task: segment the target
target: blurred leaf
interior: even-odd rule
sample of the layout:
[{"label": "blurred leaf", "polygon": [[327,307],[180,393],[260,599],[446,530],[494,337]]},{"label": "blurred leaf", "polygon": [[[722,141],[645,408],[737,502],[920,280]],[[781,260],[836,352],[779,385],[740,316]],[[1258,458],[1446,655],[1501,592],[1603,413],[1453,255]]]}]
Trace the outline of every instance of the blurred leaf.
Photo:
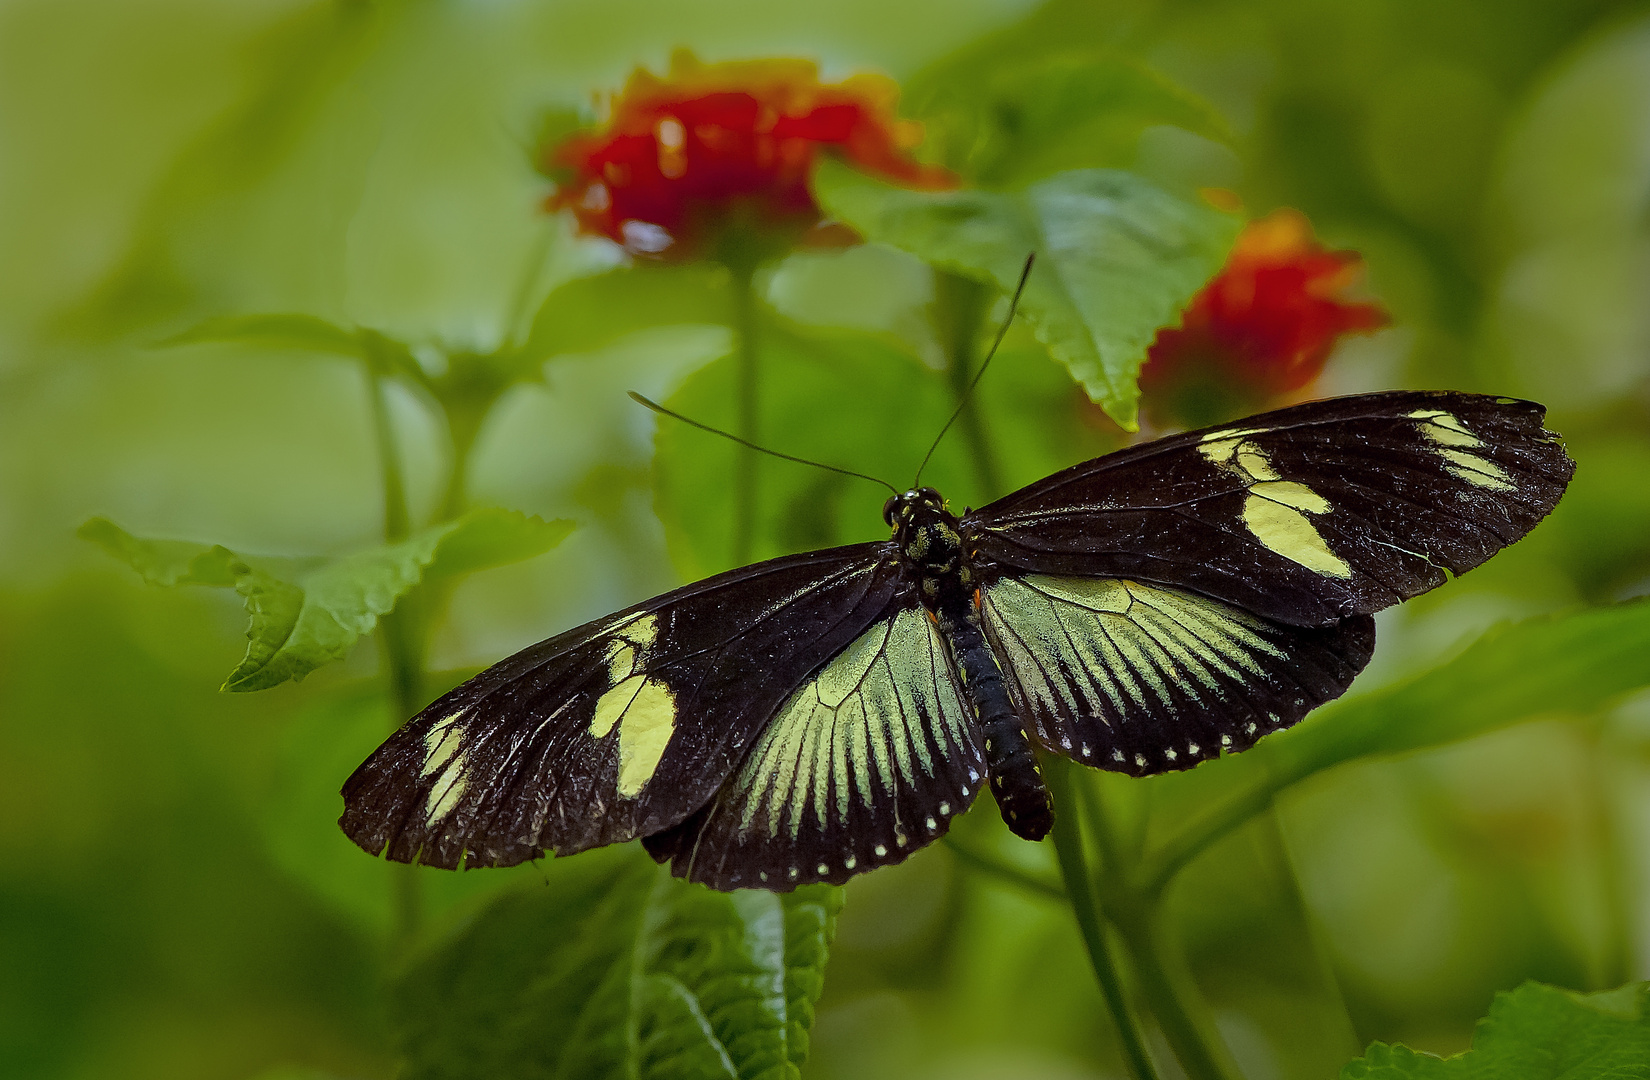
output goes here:
[{"label": "blurred leaf", "polygon": [[1650,983],[1633,984],[1610,992],[1582,995],[1530,981],[1513,992],[1498,993],[1488,1016],[1480,1022],[1470,1051],[1445,1060],[1398,1045],[1372,1044],[1364,1056],[1345,1065],[1340,1080],[1650,1080]]},{"label": "blurred leaf", "polygon": [[687,324],[726,324],[731,317],[732,299],[724,271],[707,264],[695,263],[678,266],[632,266],[571,280],[549,292],[536,314],[526,340],[516,354],[522,364],[534,364],[556,355],[595,351],[630,333],[656,327]]},{"label": "blurred leaf", "polygon": [[427,577],[464,574],[483,569],[524,561],[554,549],[573,529],[576,523],[563,519],[547,520],[518,511],[495,507],[484,507],[468,511],[454,523],[455,527],[441,538],[432,561],[425,572]]},{"label": "blurred leaf", "polygon": [[[894,485],[906,485],[956,405],[952,387],[896,337],[860,331],[799,326],[769,313],[760,330],[761,441],[779,451],[877,476]],[[1098,435],[1074,422],[1085,405],[1065,373],[1027,334],[1010,336],[977,395],[985,429],[1008,487],[1026,484],[1105,448]],[[733,494],[730,481],[739,451],[733,444],[668,419],[658,421],[654,462],[655,504],[680,575],[690,581],[728,568],[732,541]],[[759,492],[753,559],[888,536],[880,511],[889,491],[870,482],[762,457],[758,460]],[[726,429],[734,424],[738,364],[726,356],[692,373],[667,403],[687,416]],[[954,509],[983,504],[1005,492],[982,489],[961,432],[953,428],[937,449],[922,479],[950,497]]]},{"label": "blurred leaf", "polygon": [[1502,625],[1488,631],[1452,661],[1397,686],[1328,705],[1306,723],[1262,744],[1272,770],[1300,778],[1362,756],[1419,750],[1466,739],[1542,715],[1580,715],[1596,710],[1618,694],[1650,684],[1650,601],[1637,601]]},{"label": "blurred leaf", "polygon": [[381,373],[400,375],[427,387],[431,381],[406,345],[374,330],[363,328],[348,330],[314,316],[300,313],[276,313],[218,317],[210,319],[159,343],[163,348],[208,343],[231,343],[278,350],[299,350],[327,353],[361,359]]},{"label": "blurred leaf", "polygon": [[1057,53],[986,59],[970,48],[926,70],[908,84],[903,98],[906,111],[922,120],[929,146],[937,146],[943,163],[985,187],[1002,188],[1029,182],[1064,169],[1124,166],[1131,162],[1141,133],[1151,125],[1173,125],[1221,142],[1232,138],[1222,118],[1209,103],[1139,62],[1117,54],[1086,47]]},{"label": "blurred leaf", "polygon": [[[394,717],[381,679],[369,685],[356,684],[306,700],[287,716],[277,750],[268,795],[260,808],[259,823],[267,852],[274,863],[329,907],[382,939],[393,930],[400,877],[409,873],[420,878],[420,901],[426,921],[439,921],[456,904],[467,903],[522,881],[541,882],[542,874],[533,866],[471,874],[455,874],[430,868],[405,866],[367,855],[335,824],[342,810],[341,783],[405,718]],[[424,685],[433,694],[457,685],[475,671],[427,673]]]},{"label": "blurred leaf", "polygon": [[[780,451],[877,476],[894,485],[907,482],[952,407],[949,388],[893,337],[854,331],[812,331],[772,318],[762,326],[760,390],[762,424],[757,439]],[[656,436],[655,474],[656,505],[681,574],[691,580],[728,568],[732,543],[733,495],[730,480],[742,450],[732,443],[662,418]],[[888,490],[867,481],[824,473],[806,466],[763,458],[758,460],[759,500],[752,559],[886,536],[880,511]],[[726,429],[732,426],[737,383],[736,358],[726,356],[690,376],[667,404],[685,415]],[[955,473],[946,462],[932,472],[940,489],[956,493]]]},{"label": "blurred leaf", "polygon": [[163,346],[178,346],[203,343],[230,342],[261,346],[266,348],[308,350],[365,358],[365,352],[356,334],[314,316],[298,313],[216,316],[159,343]]},{"label": "blurred leaf", "polygon": [[1242,222],[1235,217],[1178,199],[1134,175],[1121,171],[1081,170],[1062,173],[1019,192],[917,192],[886,185],[832,162],[816,173],[815,189],[827,209],[872,239],[903,249],[933,264],[1013,290],[1028,254],[1039,257],[1020,307],[1046,345],[1112,419],[1130,431],[1136,427],[1137,374],[1158,328],[1173,322],[1202,285],[1219,270]]},{"label": "blurred leaf", "polygon": [[235,588],[243,598],[250,617],[248,653],[222,686],[227,692],[260,690],[301,678],[322,665],[344,657],[358,638],[375,628],[378,617],[393,609],[397,600],[429,574],[455,574],[532,557],[552,548],[573,529],[570,521],[546,521],[511,511],[484,508],[428,529],[407,540],[336,559],[307,561],[239,555],[221,546],[136,538],[105,519],[91,519],[78,533],[135,568],[153,585],[201,584]]},{"label": "blurred leaf", "polygon": [[178,155],[144,202],[130,243],[120,260],[81,309],[64,322],[97,332],[120,332],[185,309],[215,284],[190,263],[200,255],[187,249],[192,237],[182,225],[266,182],[290,156],[339,87],[351,79],[377,47],[384,28],[402,15],[401,6],[360,3],[302,4],[258,33],[243,51],[242,67],[248,72],[245,95]]},{"label": "blurred leaf", "polygon": [[1589,714],[1624,692],[1650,685],[1650,599],[1507,624],[1487,632],[1453,660],[1404,683],[1323,706],[1294,729],[1269,737],[1245,753],[1224,758],[1190,774],[1153,780],[1159,804],[1177,803],[1206,806],[1216,797],[1207,788],[1212,782],[1235,794],[1200,814],[1155,853],[1145,879],[1161,883],[1201,849],[1269,806],[1277,793],[1315,773],[1364,757],[1425,749],[1481,735],[1543,716]]},{"label": "blurred leaf", "polygon": [[554,864],[549,887],[512,892],[495,901],[462,932],[412,966],[396,987],[396,1017],[411,1079],[430,1080],[526,1075],[601,1080],[794,1077],[803,1059],[842,891],[818,885],[780,896],[762,891],[718,893],[671,878],[632,846]]}]

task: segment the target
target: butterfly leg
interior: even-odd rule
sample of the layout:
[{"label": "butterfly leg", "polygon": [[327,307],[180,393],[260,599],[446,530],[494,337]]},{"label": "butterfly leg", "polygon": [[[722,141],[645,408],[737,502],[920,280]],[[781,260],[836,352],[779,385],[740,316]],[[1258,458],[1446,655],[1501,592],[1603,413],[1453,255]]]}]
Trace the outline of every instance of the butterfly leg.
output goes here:
[{"label": "butterfly leg", "polygon": [[1033,747],[1008,694],[1000,668],[979,627],[970,619],[941,620],[947,631],[970,706],[974,709],[984,739],[985,757],[991,789],[1004,820],[1012,832],[1026,840],[1042,840],[1052,827],[1053,815],[1049,793],[1043,781]]}]

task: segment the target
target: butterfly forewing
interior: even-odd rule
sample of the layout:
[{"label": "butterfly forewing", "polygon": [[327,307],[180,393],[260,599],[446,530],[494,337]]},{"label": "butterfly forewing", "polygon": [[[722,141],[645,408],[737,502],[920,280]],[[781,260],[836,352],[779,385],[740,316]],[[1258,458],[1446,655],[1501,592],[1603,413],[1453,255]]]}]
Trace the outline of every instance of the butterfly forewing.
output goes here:
[{"label": "butterfly forewing", "polygon": [[669,829],[710,801],[775,710],[816,668],[878,621],[908,586],[883,542],[778,559],[703,581],[529,648],[447,694],[419,714],[369,758],[346,783],[343,828],[361,847],[397,860],[444,867],[514,864],[550,850],[565,854]]},{"label": "butterfly forewing", "polygon": [[1527,402],[1454,393],[1399,392],[1309,403],[1122,451],[1054,474],[964,518],[965,536],[977,556],[1011,568],[1050,574],[1113,577],[1173,586],[1221,600],[1263,617],[1310,627],[1381,609],[1442,584],[1448,573],[1463,573],[1532,529],[1554,506],[1575,468],[1554,435],[1542,427],[1543,407]]},{"label": "butterfly forewing", "polygon": [[1341,695],[1370,658],[1374,642],[1373,621],[1360,615],[1320,628],[1294,627],[1270,621],[1197,594],[1126,579],[1005,575],[981,590],[981,619],[1006,672],[1018,710],[1042,745],[1090,765],[1139,775],[1188,768],[1205,758],[1250,747],[1260,736],[1293,724],[1317,705]]},{"label": "butterfly forewing", "polygon": [[899,861],[947,831],[952,817],[970,806],[986,773],[978,735],[954,676],[946,646],[912,590],[903,607],[870,628],[792,693],[707,809],[671,832],[645,841],[656,858],[671,860],[674,873],[723,889],[745,886],[785,889],[816,881],[842,882],[857,872]]}]

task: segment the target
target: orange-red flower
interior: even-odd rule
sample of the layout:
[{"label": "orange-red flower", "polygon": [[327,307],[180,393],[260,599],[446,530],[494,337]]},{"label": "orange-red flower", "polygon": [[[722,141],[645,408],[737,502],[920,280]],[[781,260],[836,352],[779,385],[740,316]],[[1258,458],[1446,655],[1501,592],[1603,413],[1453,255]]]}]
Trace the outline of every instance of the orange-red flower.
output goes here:
[{"label": "orange-red flower", "polygon": [[1353,251],[1329,251],[1314,239],[1309,221],[1298,211],[1283,208],[1246,226],[1222,271],[1192,300],[1179,327],[1160,330],[1140,376],[1147,409],[1181,423],[1213,422],[1297,392],[1317,377],[1342,334],[1375,330],[1389,323],[1389,314],[1377,303],[1343,301],[1342,295],[1362,275],[1362,259]]},{"label": "orange-red flower", "polygon": [[800,60],[763,60],[706,65],[679,51],[666,79],[638,69],[612,104],[611,120],[601,130],[579,134],[546,151],[545,167],[560,182],[549,208],[571,208],[583,232],[609,237],[637,255],[674,260],[703,254],[744,259],[783,251],[822,224],[822,215],[807,186],[821,148],[833,149],[863,171],[909,187],[938,190],[956,183],[948,171],[916,162],[907,154],[920,138],[920,128],[893,115],[898,88],[886,78],[861,74],[836,84],[821,84],[815,64]]}]

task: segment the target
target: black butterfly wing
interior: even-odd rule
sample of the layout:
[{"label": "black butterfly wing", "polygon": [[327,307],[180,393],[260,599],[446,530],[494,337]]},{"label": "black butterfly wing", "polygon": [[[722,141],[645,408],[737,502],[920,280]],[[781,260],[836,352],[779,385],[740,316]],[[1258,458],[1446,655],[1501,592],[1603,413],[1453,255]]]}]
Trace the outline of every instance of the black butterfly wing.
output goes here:
[{"label": "black butterfly wing", "polygon": [[887,542],[819,551],[765,562],[693,584],[528,648],[448,693],[411,720],[362,764],[343,786],[346,808],[339,825],[365,850],[399,861],[446,867],[516,864],[549,850],[566,854],[671,829],[710,801],[782,703],[826,661],[901,608],[907,583]]},{"label": "black butterfly wing", "polygon": [[1110,577],[1182,588],[1272,620],[1303,626],[1326,626],[1348,616],[1371,613],[1435,587],[1525,535],[1555,506],[1575,468],[1554,434],[1543,428],[1544,407],[1527,401],[1454,393],[1394,392],[1313,402],[1124,450],[1056,473],[963,518],[963,533],[974,558],[1017,572]]},{"label": "black butterfly wing", "polygon": [[782,890],[817,881],[839,883],[858,872],[900,861],[946,832],[952,818],[972,804],[986,773],[978,729],[962,697],[945,642],[911,589],[893,609],[790,695],[712,802],[677,828],[643,841],[656,859],[671,862],[673,873],[725,890],[743,886]]},{"label": "black butterfly wing", "polygon": [[1261,736],[1291,725],[1315,707],[1342,694],[1373,653],[1374,627],[1371,616],[1354,616],[1323,627],[1292,627],[1184,590],[1119,579],[1005,574],[980,589],[980,619],[1005,671],[1010,692],[1037,741],[1084,764],[1139,775],[1189,768],[1203,759],[1248,748]]}]

